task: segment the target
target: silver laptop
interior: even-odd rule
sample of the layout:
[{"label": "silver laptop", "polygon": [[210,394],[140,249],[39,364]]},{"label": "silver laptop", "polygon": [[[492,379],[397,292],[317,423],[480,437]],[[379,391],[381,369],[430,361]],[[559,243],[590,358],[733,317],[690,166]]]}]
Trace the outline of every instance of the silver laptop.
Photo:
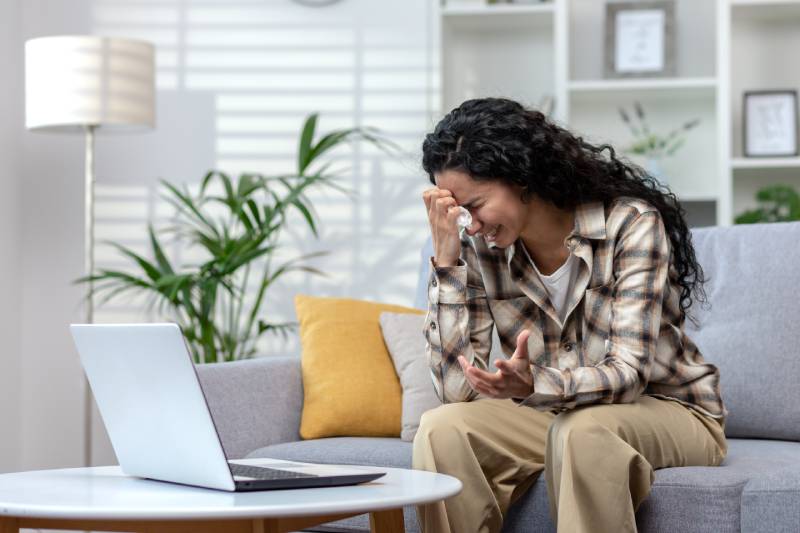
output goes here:
[{"label": "silver laptop", "polygon": [[371,481],[386,474],[369,467],[322,465],[270,459],[246,459],[230,461],[226,457],[183,335],[176,324],[116,324],[112,325],[70,325],[71,331],[84,369],[122,470],[128,475],[157,480],[230,491],[242,491],[348,485]]}]

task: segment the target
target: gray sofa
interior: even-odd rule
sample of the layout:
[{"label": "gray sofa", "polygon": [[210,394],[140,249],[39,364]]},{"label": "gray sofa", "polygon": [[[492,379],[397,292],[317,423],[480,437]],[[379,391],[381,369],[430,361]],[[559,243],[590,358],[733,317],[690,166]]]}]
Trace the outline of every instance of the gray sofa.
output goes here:
[{"label": "gray sofa", "polygon": [[[657,470],[651,493],[636,515],[641,532],[800,532],[800,334],[797,322],[800,317],[800,222],[697,229],[692,232],[698,257],[709,279],[706,289],[711,309],[695,308],[700,328],[686,327],[707,358],[721,368],[723,398],[730,412],[726,427],[730,448],[722,467],[688,467]],[[201,380],[228,457],[272,457],[305,461],[411,467],[411,444],[397,439],[361,438],[335,438],[301,441],[298,432],[303,397],[299,356],[266,358],[198,367]],[[555,532],[548,510],[543,475],[510,510],[504,532]],[[333,524],[319,531],[361,531],[370,529],[364,516]],[[419,531],[413,507],[405,512],[407,531]],[[422,285],[428,272],[422,264],[417,305],[424,306]]]}]

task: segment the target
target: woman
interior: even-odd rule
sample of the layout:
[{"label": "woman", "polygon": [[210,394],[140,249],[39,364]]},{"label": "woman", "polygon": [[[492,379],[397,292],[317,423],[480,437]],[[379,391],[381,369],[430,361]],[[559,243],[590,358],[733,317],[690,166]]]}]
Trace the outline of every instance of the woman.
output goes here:
[{"label": "woman", "polygon": [[[505,98],[468,100],[444,117],[423,142],[423,166],[435,186],[424,193],[434,244],[425,332],[434,384],[444,405],[424,414],[414,444],[413,467],[452,475],[463,481],[463,492],[445,502],[417,509],[425,533],[498,532],[509,506],[529,488],[544,469],[552,517],[560,532],[636,532],[635,511],[649,492],[656,468],[720,464],[727,451],[718,369],[705,361],[682,329],[692,298],[704,302],[702,270],[696,259],[682,211],[673,193],[664,192],[643,171],[620,160],[609,145],[595,146],[547,120],[544,115]],[[506,358],[489,368],[492,328],[496,327]],[[469,211],[473,220],[460,236],[457,220],[462,207]]]}]

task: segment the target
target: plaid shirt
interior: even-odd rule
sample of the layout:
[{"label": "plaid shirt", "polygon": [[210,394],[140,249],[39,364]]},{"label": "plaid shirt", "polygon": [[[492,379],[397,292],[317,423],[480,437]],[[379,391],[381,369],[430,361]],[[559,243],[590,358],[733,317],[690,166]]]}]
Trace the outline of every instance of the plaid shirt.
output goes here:
[{"label": "plaid shirt", "polygon": [[533,376],[533,393],[519,403],[541,410],[564,411],[586,404],[634,402],[640,394],[676,400],[707,415],[724,420],[727,413],[719,393],[719,369],[705,361],[694,343],[684,334],[679,305],[680,288],[676,271],[670,260],[670,243],[659,211],[645,201],[629,197],[616,199],[605,209],[602,202],[585,203],[576,209],[574,230],[565,238],[565,245],[580,259],[577,280],[566,302],[568,313],[563,326],[520,241],[505,249],[489,248],[483,238],[462,235],[462,252],[458,266],[432,267],[428,287],[429,308],[425,324],[428,358],[436,391],[442,402],[470,401],[478,396],[466,380],[456,357],[463,355],[477,367],[488,371],[493,326],[497,329],[503,352],[509,357],[516,349],[516,338],[522,329],[531,329],[528,346]]}]

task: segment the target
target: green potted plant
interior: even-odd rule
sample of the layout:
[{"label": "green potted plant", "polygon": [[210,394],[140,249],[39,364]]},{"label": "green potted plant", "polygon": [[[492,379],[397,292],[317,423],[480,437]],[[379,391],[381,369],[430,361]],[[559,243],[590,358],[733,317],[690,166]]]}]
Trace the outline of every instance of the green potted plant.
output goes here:
[{"label": "green potted plant", "polygon": [[690,120],[665,134],[653,132],[648,125],[644,109],[638,101],[634,101],[632,114],[622,107],[618,108],[621,119],[628,127],[634,139],[625,152],[645,157],[646,161],[645,168],[649,174],[663,184],[667,184],[662,168],[662,162],[665,157],[672,156],[685,142],[686,134],[700,123],[699,119]]},{"label": "green potted plant", "polygon": [[[301,215],[313,235],[317,236],[318,223],[306,193],[310,188],[328,187],[347,193],[336,181],[336,173],[329,170],[330,164],[317,165],[321,156],[342,143],[355,140],[365,140],[390,153],[396,153],[399,147],[370,127],[335,130],[314,141],[318,114],[314,113],[305,120],[299,142],[296,174],[272,176],[246,172],[234,180],[221,171],[210,171],[204,177],[196,194],[192,194],[186,186],[180,187],[163,180],[164,197],[177,211],[173,226],[159,232],[149,224],[149,259],[118,243],[109,243],[133,264],[130,271],[102,269],[76,282],[92,284],[91,294],[104,295],[99,304],[132,292],[148,294],[150,305],[180,325],[196,363],[229,361],[252,357],[256,351],[256,342],[263,334],[276,333],[286,335],[296,327],[296,323],[272,323],[262,315],[267,290],[281,277],[294,271],[322,274],[306,262],[321,253],[302,255],[273,266],[279,236],[287,223],[287,216],[292,209]],[[175,237],[183,246],[201,248],[204,259],[199,264],[177,265],[167,256],[162,239],[165,235]],[[247,293],[255,280],[255,292]]]},{"label": "green potted plant", "polygon": [[734,220],[736,224],[794,221],[800,220],[800,195],[789,185],[773,185],[764,187],[756,192],[756,198],[760,205],[755,209],[748,210],[736,216]]}]

